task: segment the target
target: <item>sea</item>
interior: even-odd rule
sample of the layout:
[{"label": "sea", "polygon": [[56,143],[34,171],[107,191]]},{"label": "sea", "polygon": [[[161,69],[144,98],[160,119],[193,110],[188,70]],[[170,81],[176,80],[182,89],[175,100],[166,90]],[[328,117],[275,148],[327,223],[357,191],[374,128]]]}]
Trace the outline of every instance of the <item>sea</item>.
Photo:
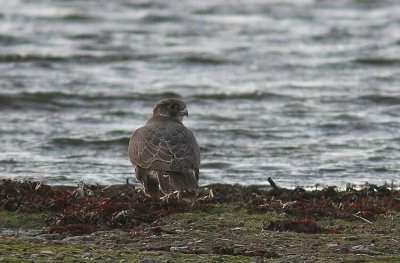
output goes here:
[{"label": "sea", "polygon": [[400,0],[231,0],[116,0],[13,0],[1,2],[0,17],[0,179],[36,180],[52,185],[100,184],[104,185],[129,183],[137,185],[127,151],[128,143],[133,131],[147,122],[157,101],[167,97],[179,97],[187,103],[190,116],[183,123],[194,131],[201,148],[200,185],[223,183],[246,185],[268,185],[267,177],[271,177],[278,186],[291,188],[299,186],[304,187],[400,184]]}]

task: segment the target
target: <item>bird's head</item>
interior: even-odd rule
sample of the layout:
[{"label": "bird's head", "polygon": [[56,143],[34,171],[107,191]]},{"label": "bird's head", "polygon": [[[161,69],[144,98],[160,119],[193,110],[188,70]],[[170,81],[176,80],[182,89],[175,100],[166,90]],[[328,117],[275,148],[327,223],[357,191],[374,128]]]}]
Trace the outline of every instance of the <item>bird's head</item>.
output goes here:
[{"label": "bird's head", "polygon": [[188,113],[187,108],[185,102],[179,99],[175,98],[169,98],[158,101],[153,111],[153,116],[160,116],[173,119],[181,123],[182,123],[183,118],[184,116],[188,116]]}]

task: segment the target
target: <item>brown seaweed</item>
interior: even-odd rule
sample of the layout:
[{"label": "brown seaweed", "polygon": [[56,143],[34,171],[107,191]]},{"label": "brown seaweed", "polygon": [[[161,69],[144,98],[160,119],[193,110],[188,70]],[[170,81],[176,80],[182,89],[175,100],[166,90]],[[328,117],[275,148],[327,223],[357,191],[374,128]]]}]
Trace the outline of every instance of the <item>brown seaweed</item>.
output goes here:
[{"label": "brown seaweed", "polygon": [[39,182],[20,180],[2,179],[0,183],[0,209],[15,212],[49,212],[49,216],[46,222],[50,233],[59,233],[67,235],[74,235],[87,234],[99,230],[122,229],[133,231],[133,233],[144,234],[137,228],[144,224],[149,225],[157,232],[163,224],[160,218],[174,213],[193,210],[207,210],[217,204],[230,203],[246,209],[248,213],[263,213],[270,212],[285,213],[295,216],[300,220],[279,222],[265,222],[262,229],[278,231],[292,231],[310,233],[337,233],[335,229],[324,229],[317,226],[311,219],[322,217],[336,218],[348,220],[362,220],[369,222],[375,220],[377,216],[392,211],[400,211],[400,191],[381,186],[369,185],[359,190],[351,188],[341,191],[333,187],[327,187],[321,190],[308,191],[298,188],[292,190],[281,188],[275,185],[270,191],[261,187],[217,184],[208,186],[207,189],[202,189],[202,193],[212,193],[209,195],[201,194],[195,199],[180,199],[173,196],[163,201],[155,202],[149,199],[139,190],[135,189],[130,185],[114,185],[109,187],[80,185],[78,188],[50,186]]}]

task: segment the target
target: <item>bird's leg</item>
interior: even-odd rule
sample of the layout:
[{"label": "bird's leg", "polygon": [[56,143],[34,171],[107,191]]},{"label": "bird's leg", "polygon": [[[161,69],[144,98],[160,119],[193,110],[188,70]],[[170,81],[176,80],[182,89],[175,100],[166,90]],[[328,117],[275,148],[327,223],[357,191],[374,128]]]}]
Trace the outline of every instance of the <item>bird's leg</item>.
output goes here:
[{"label": "bird's leg", "polygon": [[159,190],[158,183],[154,181],[147,178],[147,180],[143,183],[144,191],[146,195],[151,197],[154,200],[159,200],[160,196]]},{"label": "bird's leg", "polygon": [[166,201],[167,203],[171,202],[169,201],[175,199],[175,200],[180,201],[182,197],[181,191],[176,191],[169,193],[164,195],[164,196],[160,198],[162,201]]},{"label": "bird's leg", "polygon": [[165,201],[168,203],[169,203],[170,199],[170,198],[173,194],[174,193],[169,193],[167,194],[166,194],[160,198],[160,200]]},{"label": "bird's leg", "polygon": [[211,190],[210,188],[208,197],[210,198],[214,198],[215,195],[214,194],[212,188]]}]

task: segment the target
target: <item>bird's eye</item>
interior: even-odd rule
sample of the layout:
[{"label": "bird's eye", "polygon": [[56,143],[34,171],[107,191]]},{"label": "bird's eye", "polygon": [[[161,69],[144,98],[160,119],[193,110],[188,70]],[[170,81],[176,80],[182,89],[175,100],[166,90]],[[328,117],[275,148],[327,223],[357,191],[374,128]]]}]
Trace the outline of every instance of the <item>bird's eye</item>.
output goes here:
[{"label": "bird's eye", "polygon": [[170,107],[175,110],[179,109],[178,108],[178,105],[175,103],[173,103]]}]

